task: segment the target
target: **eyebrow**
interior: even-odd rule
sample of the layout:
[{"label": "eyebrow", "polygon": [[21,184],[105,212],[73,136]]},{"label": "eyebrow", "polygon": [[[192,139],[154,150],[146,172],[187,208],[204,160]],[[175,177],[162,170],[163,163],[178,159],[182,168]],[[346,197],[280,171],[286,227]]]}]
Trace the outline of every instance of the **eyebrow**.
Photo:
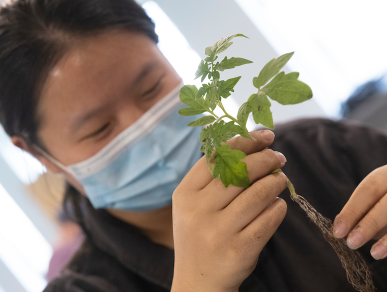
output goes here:
[{"label": "eyebrow", "polygon": [[[99,114],[105,111],[106,109],[106,105],[102,105],[102,106],[93,109],[88,112],[87,113],[80,116],[75,119],[70,128],[72,133],[73,132],[77,129],[78,129],[84,124]],[[153,61],[145,64],[142,68],[140,72],[131,84],[129,88],[133,88],[134,87],[138,84],[157,66],[157,62]]]}]

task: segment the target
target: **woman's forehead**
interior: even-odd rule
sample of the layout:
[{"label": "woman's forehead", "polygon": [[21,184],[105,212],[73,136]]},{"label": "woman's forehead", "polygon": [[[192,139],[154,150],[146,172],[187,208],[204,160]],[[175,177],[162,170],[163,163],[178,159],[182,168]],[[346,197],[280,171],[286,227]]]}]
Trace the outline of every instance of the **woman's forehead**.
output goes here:
[{"label": "woman's forehead", "polygon": [[143,35],[137,33],[125,32],[116,32],[112,33],[105,33],[78,43],[62,57],[49,73],[43,87],[39,98],[38,115],[46,115],[48,110],[54,110],[59,107],[63,110],[71,112],[75,115],[77,110],[83,110],[83,106],[90,106],[90,99],[97,103],[100,96],[102,98],[108,95],[120,94],[122,90],[127,90],[123,86],[128,86],[135,81],[141,75],[145,68],[152,65],[156,66],[163,59],[161,54],[158,50],[156,44]]},{"label": "woman's forehead", "polygon": [[129,66],[129,72],[133,72],[133,75],[137,74],[136,69],[140,69],[142,63],[147,62],[157,56],[156,45],[145,36],[137,33],[125,32],[113,32],[101,34],[95,37],[76,42],[57,63],[50,72],[45,84],[49,86],[51,82],[66,77],[76,79],[77,74],[83,74],[82,78],[87,80],[87,77],[96,77],[105,75],[109,75],[120,69],[124,66]]}]

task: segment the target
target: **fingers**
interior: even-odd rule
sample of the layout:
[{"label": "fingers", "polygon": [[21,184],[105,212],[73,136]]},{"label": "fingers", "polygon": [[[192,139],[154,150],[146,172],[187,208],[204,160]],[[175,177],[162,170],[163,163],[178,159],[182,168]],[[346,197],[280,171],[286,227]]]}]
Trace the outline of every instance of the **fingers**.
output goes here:
[{"label": "fingers", "polygon": [[387,202],[387,196],[384,196],[371,210],[356,226],[353,230],[349,233],[347,241],[348,246],[353,249],[357,249],[370,240],[375,237],[378,232],[383,229],[387,226],[387,214],[386,210]]},{"label": "fingers", "polygon": [[[255,131],[248,133],[255,139],[250,139],[241,137],[237,137],[228,141],[227,144],[229,144],[231,149],[237,149],[246,153],[247,155],[252,153],[261,151],[271,145],[274,139],[274,133],[268,130],[264,130],[260,131]],[[208,169],[205,157],[202,157],[193,167],[182,181],[186,187],[194,190],[198,190],[202,189],[208,185],[213,179],[212,175]]]},{"label": "fingers", "polygon": [[273,235],[283,220],[286,214],[287,208],[286,202],[280,198],[276,198],[266,209],[247,226],[241,232],[244,238],[245,238],[253,244],[258,246],[260,251],[266,244]]},{"label": "fingers", "polygon": [[284,166],[286,162],[286,158],[282,153],[268,149],[264,150],[247,156],[244,160],[246,162],[250,183],[251,183],[273,171]]},{"label": "fingers", "polygon": [[271,145],[274,140],[275,135],[272,131],[268,130],[262,130],[256,131],[249,132],[250,136],[255,139],[250,139],[242,137],[237,137],[228,141],[227,143],[230,147],[232,149],[240,150],[248,155],[252,153],[260,151],[266,148]]},{"label": "fingers", "polygon": [[383,259],[387,257],[387,235],[386,235],[380,239],[376,244],[374,244],[371,250],[371,255],[377,260]]},{"label": "fingers", "polygon": [[288,179],[283,173],[277,173],[266,176],[252,185],[238,196],[224,209],[223,213],[226,219],[230,221],[229,227],[231,225],[235,232],[240,231],[248,225],[267,208],[268,205],[286,188]]},{"label": "fingers", "polygon": [[[351,197],[340,213],[335,219],[333,232],[335,237],[341,238],[347,235],[356,225],[371,209],[387,192],[387,183],[380,183],[384,182],[387,175],[387,167],[383,167],[374,171],[365,178],[356,189]],[[386,204],[384,208],[386,208]]]},{"label": "fingers", "polygon": [[196,190],[200,190],[204,188],[213,178],[211,173],[207,165],[206,159],[205,155],[199,159],[199,160],[191,169],[183,179],[179,186],[179,187],[183,187],[186,189]]},{"label": "fingers", "polygon": [[[286,159],[283,154],[274,151],[269,149],[265,149],[265,150],[248,155],[244,160],[246,162],[250,183],[252,183],[257,180],[265,176],[275,170],[284,166]],[[244,188],[234,186],[230,185],[226,188],[222,184],[221,180],[217,179],[211,182],[207,187],[214,190],[214,196],[217,196],[213,201],[208,203],[208,206],[213,208],[213,210],[220,210],[224,208],[232,202],[244,189]],[[222,190],[221,192],[218,190]]]}]

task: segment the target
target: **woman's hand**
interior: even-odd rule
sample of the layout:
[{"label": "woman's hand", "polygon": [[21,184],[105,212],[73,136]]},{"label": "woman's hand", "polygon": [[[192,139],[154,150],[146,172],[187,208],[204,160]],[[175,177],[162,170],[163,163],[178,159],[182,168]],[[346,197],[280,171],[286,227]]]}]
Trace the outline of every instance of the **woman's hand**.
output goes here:
[{"label": "woman's hand", "polygon": [[287,178],[283,173],[269,174],[274,170],[283,166],[287,159],[280,153],[265,149],[274,141],[274,134],[270,131],[257,131],[250,133],[256,140],[239,137],[229,141],[230,148],[241,150],[247,154],[245,160],[251,185],[248,189],[232,186],[225,188],[219,179],[214,179],[208,169],[205,157],[199,160],[176,189],[173,195],[173,223],[175,255],[175,265],[172,292],[191,292],[195,291],[206,292],[235,292],[256,266],[260,252],[281,223],[286,213],[287,206],[283,200],[276,197],[286,188]]},{"label": "woman's hand", "polygon": [[387,172],[387,166],[383,166],[370,173],[360,184],[356,189],[350,199],[336,218],[334,224],[334,235],[338,238],[342,238],[348,234],[347,243],[350,248],[355,249],[359,248],[371,239],[375,239],[379,241],[374,244],[371,250],[372,256],[377,260],[382,259],[387,257]]}]

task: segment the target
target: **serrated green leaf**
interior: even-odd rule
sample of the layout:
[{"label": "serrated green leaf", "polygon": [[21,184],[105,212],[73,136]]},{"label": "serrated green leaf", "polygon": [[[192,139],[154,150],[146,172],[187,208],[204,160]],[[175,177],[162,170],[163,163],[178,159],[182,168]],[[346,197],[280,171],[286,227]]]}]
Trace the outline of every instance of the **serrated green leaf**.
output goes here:
[{"label": "serrated green leaf", "polygon": [[219,47],[216,52],[216,54],[222,53],[223,52],[233,44],[233,42],[229,42],[225,43],[220,46]]},{"label": "serrated green leaf", "polygon": [[211,87],[208,92],[207,92],[205,101],[208,107],[212,110],[214,110],[216,106],[217,96],[217,91],[215,87]]},{"label": "serrated green leaf", "polygon": [[252,95],[249,99],[249,102],[251,106],[251,109],[255,123],[257,124],[261,124],[266,127],[272,129],[274,129],[273,119],[271,109],[270,111],[271,104],[269,100],[264,93],[262,93],[258,95],[256,94]]},{"label": "serrated green leaf", "polygon": [[178,111],[178,113],[182,116],[192,116],[200,114],[205,112],[205,110],[200,110],[189,108],[183,108]]},{"label": "serrated green leaf", "polygon": [[185,104],[190,105],[190,103],[196,99],[196,95],[198,90],[196,86],[194,85],[184,85],[180,90],[179,99]]},{"label": "serrated green leaf", "polygon": [[238,122],[240,126],[246,128],[246,124],[248,119],[248,117],[251,112],[251,106],[249,102],[248,101],[244,103],[243,103],[239,109],[238,111],[237,118]]},{"label": "serrated green leaf", "polygon": [[200,78],[198,77],[202,76],[201,83],[205,79],[208,73],[212,71],[209,70],[209,65],[208,63],[201,60],[201,61],[195,74],[195,79]]},{"label": "serrated green leaf", "polygon": [[207,62],[212,62],[218,59],[218,56],[216,56],[216,57],[212,59],[211,57],[206,57],[204,60]]},{"label": "serrated green leaf", "polygon": [[220,73],[217,71],[213,71],[211,75],[214,79],[218,79],[219,81],[220,77]]},{"label": "serrated green leaf", "polygon": [[228,60],[227,56],[219,63],[217,63],[217,65],[215,67],[216,70],[223,71],[227,69],[231,69],[245,64],[253,63],[252,61],[242,58],[235,58],[233,57],[229,59]]},{"label": "serrated green leaf", "polygon": [[244,152],[237,150],[231,150],[229,145],[222,145],[217,147],[214,156],[215,167],[213,173],[214,178],[220,177],[221,181],[226,188],[231,184],[235,186],[240,187],[248,188],[250,185],[249,179],[247,171],[247,167],[246,163],[240,160],[246,158],[246,154]]},{"label": "serrated green leaf", "polygon": [[258,94],[253,94],[249,97],[248,101],[250,104],[251,106],[251,102],[257,95]]},{"label": "serrated green leaf", "polygon": [[232,45],[232,44],[231,40],[236,37],[243,37],[248,38],[248,37],[242,34],[235,34],[233,35],[228,37],[224,39],[222,39],[216,42],[211,46],[207,47],[205,50],[205,55],[209,56],[208,60],[214,61],[217,54],[218,55],[220,53],[225,51],[228,47]]},{"label": "serrated green leaf", "polygon": [[[204,112],[208,110],[208,108],[205,101],[202,97],[200,98],[196,98],[196,97],[198,90],[196,86],[194,85],[186,85],[181,88],[179,97],[180,97],[181,102],[191,107],[189,109]],[[184,109],[183,113],[188,113],[189,111]]]},{"label": "serrated green leaf", "polygon": [[278,83],[287,81],[291,81],[298,80],[299,74],[298,72],[293,72],[286,74],[282,71],[273,78],[262,90],[263,91],[267,90],[269,88],[274,86]]},{"label": "serrated green leaf", "polygon": [[200,87],[196,95],[196,98],[200,98],[205,96],[205,94],[209,91],[210,87],[206,84],[203,84],[202,87]]},{"label": "serrated green leaf", "polygon": [[311,88],[306,84],[298,80],[278,82],[271,87],[267,88],[265,92],[271,99],[276,101],[283,105],[297,104],[303,102],[312,98],[313,94]]},{"label": "serrated green leaf", "polygon": [[237,125],[232,121],[225,123],[224,121],[220,121],[210,126],[211,128],[211,138],[213,139],[213,143],[215,147],[216,147],[222,143],[226,142],[231,138],[239,134],[240,135],[244,132],[242,128],[238,125]]},{"label": "serrated green leaf", "polygon": [[[237,125],[232,121],[226,123],[222,120],[212,125],[210,125],[201,131],[200,139],[202,146],[201,151],[206,154],[207,163],[210,169],[211,169],[209,162],[214,147],[218,147],[223,143],[237,135],[245,135],[245,131],[238,125]],[[247,137],[250,138],[250,136]]]},{"label": "serrated green leaf", "polygon": [[211,62],[212,60],[211,56],[213,51],[213,50],[212,46],[209,46],[205,48],[205,55],[209,56],[205,58],[206,61]]},{"label": "serrated green leaf", "polygon": [[241,76],[233,78],[232,78],[225,81],[221,80],[218,89],[218,93],[220,97],[226,98],[232,94],[229,92],[234,92],[234,87],[237,83],[240,80]]},{"label": "serrated green leaf", "polygon": [[281,70],[286,64],[290,59],[293,56],[294,52],[292,52],[283,55],[277,58],[275,58],[270,61],[265,65],[261,71],[258,76],[253,78],[253,84],[256,88],[260,89],[263,86]]},{"label": "serrated green leaf", "polygon": [[212,123],[216,120],[214,116],[204,116],[188,124],[187,126],[192,127],[203,126]]},{"label": "serrated green leaf", "polygon": [[247,130],[248,129],[244,129],[240,134],[240,136],[246,138],[251,139],[252,138]]}]

